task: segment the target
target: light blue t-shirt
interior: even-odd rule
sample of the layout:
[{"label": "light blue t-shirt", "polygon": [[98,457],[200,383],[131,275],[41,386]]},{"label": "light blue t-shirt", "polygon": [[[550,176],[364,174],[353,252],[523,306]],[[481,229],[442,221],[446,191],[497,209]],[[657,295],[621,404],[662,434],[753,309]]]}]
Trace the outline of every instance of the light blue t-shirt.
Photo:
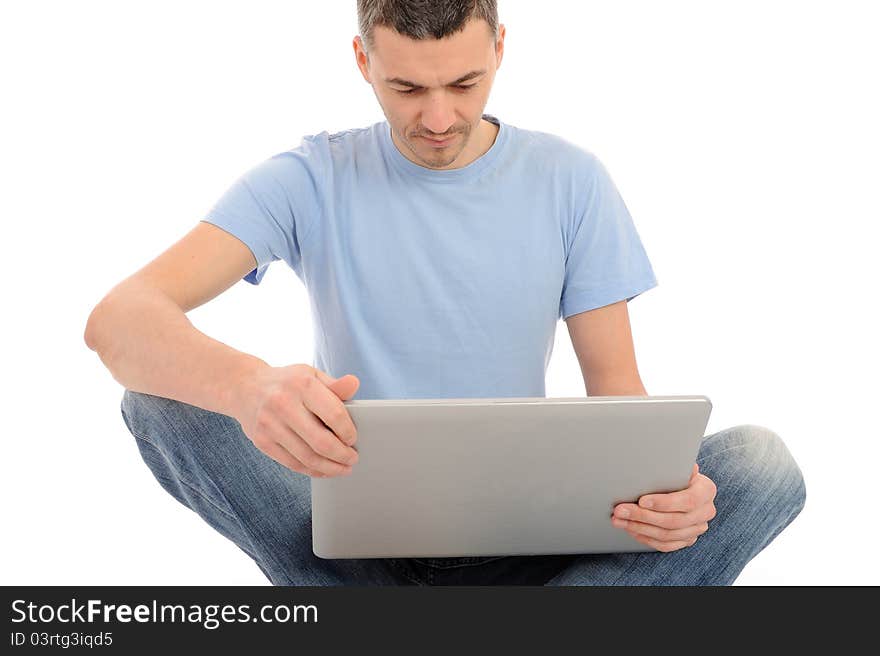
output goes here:
[{"label": "light blue t-shirt", "polygon": [[629,212],[604,166],[592,153],[553,134],[516,128],[487,113],[484,118],[500,126],[491,149],[462,169],[435,170],[417,165],[402,155],[392,140],[387,120],[362,128],[304,136],[299,147],[275,155],[248,170],[222,195],[203,220],[236,236],[252,250],[258,266],[243,279],[258,285],[272,261],[284,260],[307,287],[315,337],[313,366],[335,377],[355,373],[361,384],[353,399],[511,397],[545,396],[545,376],[559,319],[634,297],[658,284]]}]

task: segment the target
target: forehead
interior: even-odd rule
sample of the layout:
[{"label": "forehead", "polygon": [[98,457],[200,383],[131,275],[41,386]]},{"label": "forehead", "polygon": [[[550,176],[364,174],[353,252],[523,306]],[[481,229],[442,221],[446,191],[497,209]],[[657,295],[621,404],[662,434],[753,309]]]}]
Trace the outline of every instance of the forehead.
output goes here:
[{"label": "forehead", "polygon": [[418,40],[407,37],[386,26],[377,26],[373,33],[374,46],[371,58],[386,78],[399,78],[425,84],[446,83],[470,71],[483,68],[493,49],[492,37],[488,23],[482,20],[471,20],[462,31],[438,40],[433,38]]}]

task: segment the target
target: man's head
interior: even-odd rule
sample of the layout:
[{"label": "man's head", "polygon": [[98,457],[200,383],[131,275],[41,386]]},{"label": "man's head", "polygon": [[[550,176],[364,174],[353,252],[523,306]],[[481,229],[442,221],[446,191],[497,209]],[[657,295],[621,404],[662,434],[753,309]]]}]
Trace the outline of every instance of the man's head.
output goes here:
[{"label": "man's head", "polygon": [[[359,31],[353,42],[357,63],[366,81],[370,83],[392,130],[392,137],[399,150],[409,159],[422,166],[437,169],[460,168],[483,153],[480,135],[486,135],[480,128],[481,119],[497,69],[502,59],[505,27],[498,24],[496,0],[357,0]],[[438,147],[425,138],[437,140],[449,139],[448,144]]]}]

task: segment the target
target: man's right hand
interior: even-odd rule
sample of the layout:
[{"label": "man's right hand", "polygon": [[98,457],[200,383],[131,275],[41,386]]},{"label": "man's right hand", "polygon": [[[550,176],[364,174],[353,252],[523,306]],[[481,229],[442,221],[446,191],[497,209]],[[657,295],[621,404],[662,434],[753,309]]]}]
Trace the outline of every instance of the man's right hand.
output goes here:
[{"label": "man's right hand", "polygon": [[242,387],[239,408],[234,417],[241,425],[244,432],[258,449],[279,463],[299,473],[322,478],[349,474],[358,458],[357,451],[352,446],[357,439],[356,428],[343,402],[353,396],[359,387],[359,380],[351,374],[335,379],[310,365],[298,364],[284,367],[264,367],[256,371]]}]

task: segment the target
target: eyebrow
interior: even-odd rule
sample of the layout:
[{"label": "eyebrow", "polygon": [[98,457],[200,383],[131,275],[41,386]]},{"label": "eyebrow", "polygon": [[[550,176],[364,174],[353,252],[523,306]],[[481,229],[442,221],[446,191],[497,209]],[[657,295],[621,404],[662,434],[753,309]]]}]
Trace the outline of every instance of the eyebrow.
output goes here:
[{"label": "eyebrow", "polygon": [[[485,69],[481,70],[475,70],[466,74],[452,82],[446,86],[454,86],[486,73]],[[389,84],[395,84],[403,86],[407,86],[413,88],[422,88],[421,85],[399,78],[386,79],[385,81]]]}]

